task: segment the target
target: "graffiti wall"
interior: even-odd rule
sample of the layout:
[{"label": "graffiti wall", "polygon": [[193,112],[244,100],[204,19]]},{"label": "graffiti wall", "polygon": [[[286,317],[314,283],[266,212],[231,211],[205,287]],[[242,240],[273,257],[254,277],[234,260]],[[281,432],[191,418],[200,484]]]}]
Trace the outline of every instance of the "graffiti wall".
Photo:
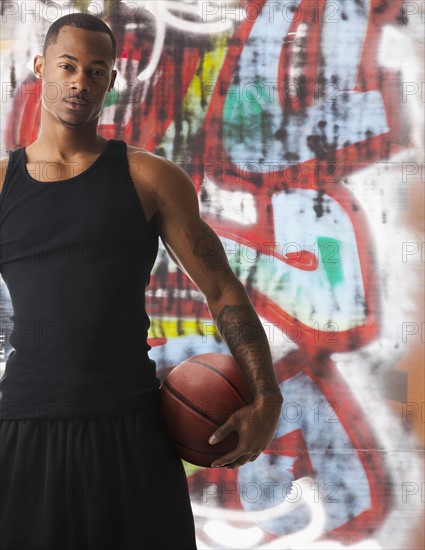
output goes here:
[{"label": "graffiti wall", "polygon": [[[423,130],[425,91],[423,64],[425,3],[420,1],[384,0],[111,1],[3,1],[1,53],[2,73],[1,154],[32,142],[39,132],[41,83],[33,76],[32,59],[41,49],[45,32],[53,21],[71,11],[86,11],[103,18],[117,36],[116,86],[106,99],[98,130],[107,138],[123,139],[179,163],[191,176],[198,192],[202,216],[220,236],[232,269],[244,283],[268,335],[275,367],[285,400],[275,439],[259,459],[236,470],[200,468],[185,463],[197,528],[198,548],[378,548],[422,548],[424,544],[422,524],[425,498],[424,451],[425,400],[423,371],[425,334],[423,281],[425,260],[424,211],[425,160]],[[180,361],[194,354],[212,352],[229,353],[213,325],[202,296],[182,271],[175,266],[161,245],[147,293],[151,355],[162,378]],[[7,356],[11,306],[6,286],[1,282],[2,360]]]}]

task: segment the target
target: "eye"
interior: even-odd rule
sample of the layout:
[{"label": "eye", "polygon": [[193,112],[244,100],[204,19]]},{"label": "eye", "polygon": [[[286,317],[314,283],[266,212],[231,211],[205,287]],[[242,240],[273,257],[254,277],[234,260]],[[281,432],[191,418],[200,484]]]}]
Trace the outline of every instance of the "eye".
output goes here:
[{"label": "eye", "polygon": [[95,69],[94,71],[93,69],[93,73],[97,73],[96,76],[103,76],[104,74],[103,72]]},{"label": "eye", "polygon": [[63,64],[59,65],[60,68],[64,68],[65,67],[66,68],[71,67],[67,64]]}]

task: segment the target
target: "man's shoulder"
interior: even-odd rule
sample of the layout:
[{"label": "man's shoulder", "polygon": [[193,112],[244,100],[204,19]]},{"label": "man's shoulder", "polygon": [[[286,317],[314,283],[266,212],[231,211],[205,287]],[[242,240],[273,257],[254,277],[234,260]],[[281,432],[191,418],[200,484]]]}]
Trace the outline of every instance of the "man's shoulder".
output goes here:
[{"label": "man's shoulder", "polygon": [[128,146],[128,160],[130,176],[141,196],[147,195],[154,199],[155,209],[162,216],[167,216],[170,212],[175,218],[179,212],[179,215],[193,217],[198,211],[198,199],[195,186],[189,174],[178,164],[166,158],[137,147]]},{"label": "man's shoulder", "polygon": [[140,147],[137,147],[127,144],[127,154],[129,158],[132,162],[137,163],[142,163],[151,167],[156,167],[159,169],[172,168],[170,169],[177,168],[178,170],[178,165],[174,162],[166,158],[145,149]]},{"label": "man's shoulder", "polygon": [[158,191],[166,189],[171,185],[175,188],[181,185],[193,184],[188,175],[180,165],[166,158],[141,148],[133,146],[127,144],[127,154],[130,174],[133,180],[142,181],[145,186],[152,186]]},{"label": "man's shoulder", "polygon": [[153,154],[143,148],[134,146],[131,145],[126,142],[127,151],[128,155],[135,153],[148,153]]}]

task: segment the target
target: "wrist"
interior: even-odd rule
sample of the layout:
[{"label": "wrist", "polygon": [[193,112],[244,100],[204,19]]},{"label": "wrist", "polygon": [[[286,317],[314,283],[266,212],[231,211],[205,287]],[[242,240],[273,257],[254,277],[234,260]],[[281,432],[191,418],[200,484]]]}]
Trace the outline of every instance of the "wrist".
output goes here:
[{"label": "wrist", "polygon": [[254,403],[260,405],[273,405],[281,407],[283,403],[284,399],[282,394],[279,388],[265,391],[257,391],[254,396]]}]

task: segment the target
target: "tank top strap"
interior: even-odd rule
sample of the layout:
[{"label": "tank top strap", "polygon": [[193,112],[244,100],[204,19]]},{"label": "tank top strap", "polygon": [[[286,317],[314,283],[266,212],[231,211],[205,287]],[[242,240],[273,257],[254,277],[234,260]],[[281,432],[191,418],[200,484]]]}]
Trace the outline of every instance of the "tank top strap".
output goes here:
[{"label": "tank top strap", "polygon": [[108,163],[110,163],[110,168],[116,176],[115,181],[119,182],[122,178],[123,174],[129,175],[128,167],[127,152],[127,145],[125,141],[121,140],[113,140],[113,146],[111,149],[111,153],[108,157]]},{"label": "tank top strap", "polygon": [[119,170],[119,174],[125,174],[129,176],[129,170],[127,152],[127,143],[123,140],[113,140],[115,141],[114,145],[114,149],[116,165],[116,170]]},{"label": "tank top strap", "polygon": [[101,185],[104,187],[111,182],[115,182],[119,173],[119,168],[122,163],[122,146],[119,140],[113,139],[109,139],[100,155],[92,162],[86,164],[83,171],[79,174],[67,181],[73,181],[81,179],[86,180],[91,183]]},{"label": "tank top strap", "polygon": [[104,192],[107,187],[112,197],[116,192],[120,193],[120,189],[123,185],[130,188],[129,192],[132,200],[138,202],[137,195],[133,186],[129,170],[127,154],[127,145],[125,141],[116,139],[110,139],[102,153],[91,166],[87,166],[88,169],[84,173],[86,179],[102,187]]},{"label": "tank top strap", "polygon": [[[97,168],[105,175],[115,175],[119,164],[122,163],[122,146],[119,140],[113,139],[109,139],[105,146],[104,150],[92,164],[92,166]],[[89,164],[87,168],[90,166]]]}]

